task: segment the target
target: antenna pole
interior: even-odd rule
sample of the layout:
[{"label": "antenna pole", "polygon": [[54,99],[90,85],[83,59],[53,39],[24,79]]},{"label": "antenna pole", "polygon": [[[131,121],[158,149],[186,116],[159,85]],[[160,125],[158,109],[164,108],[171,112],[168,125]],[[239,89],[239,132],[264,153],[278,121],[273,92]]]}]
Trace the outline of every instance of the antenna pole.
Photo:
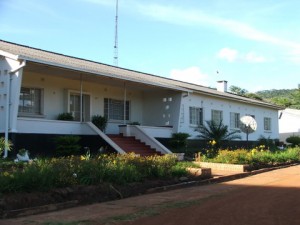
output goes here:
[{"label": "antenna pole", "polygon": [[117,66],[118,66],[118,0],[116,0],[116,8],[115,23],[115,38],[114,53],[114,65]]}]

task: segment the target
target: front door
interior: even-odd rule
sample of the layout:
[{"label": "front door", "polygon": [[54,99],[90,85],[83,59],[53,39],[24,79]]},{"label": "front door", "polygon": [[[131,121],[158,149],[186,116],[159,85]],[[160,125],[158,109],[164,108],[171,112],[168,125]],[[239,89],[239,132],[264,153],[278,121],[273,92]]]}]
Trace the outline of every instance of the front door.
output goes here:
[{"label": "front door", "polygon": [[[80,121],[80,116],[81,106],[80,101],[81,103],[81,98],[79,93],[70,93],[70,112],[73,116],[75,121]],[[87,122],[85,121],[90,121],[90,96],[85,94],[83,94],[82,97],[82,121]]]}]

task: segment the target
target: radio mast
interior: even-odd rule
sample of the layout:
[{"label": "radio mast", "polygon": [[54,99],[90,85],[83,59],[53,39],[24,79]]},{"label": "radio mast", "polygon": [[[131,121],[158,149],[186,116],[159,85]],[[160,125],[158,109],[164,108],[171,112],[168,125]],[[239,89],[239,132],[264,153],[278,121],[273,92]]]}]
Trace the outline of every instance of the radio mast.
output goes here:
[{"label": "radio mast", "polygon": [[116,0],[116,8],[115,23],[115,38],[114,53],[114,66],[118,66],[118,0]]}]

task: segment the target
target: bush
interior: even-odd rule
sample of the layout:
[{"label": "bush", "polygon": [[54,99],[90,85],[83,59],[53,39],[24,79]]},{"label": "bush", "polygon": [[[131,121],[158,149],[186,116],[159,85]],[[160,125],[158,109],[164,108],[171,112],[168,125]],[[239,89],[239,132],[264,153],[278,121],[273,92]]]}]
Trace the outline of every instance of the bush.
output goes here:
[{"label": "bush", "polygon": [[227,150],[220,150],[218,155],[213,158],[209,158],[205,155],[201,157],[201,161],[208,162],[222,163],[239,164],[246,164],[250,165],[254,169],[262,168],[264,167],[268,167],[280,164],[300,162],[300,148],[288,148],[287,150],[272,152],[268,150],[263,150],[258,147],[249,151],[244,149],[234,150],[235,151]]},{"label": "bush", "polygon": [[189,137],[191,136],[187,133],[182,133],[178,132],[180,133],[173,133],[172,135],[172,139],[170,140],[170,144],[173,148],[178,149],[179,149],[183,148],[187,146],[187,141],[188,137]]},{"label": "bush", "polygon": [[70,113],[62,113],[57,116],[57,120],[69,121],[73,121],[74,119],[73,115]]},{"label": "bush", "polygon": [[63,156],[78,155],[80,152],[81,146],[77,143],[79,142],[81,138],[79,136],[75,136],[69,135],[71,136],[59,136],[55,138],[54,142],[56,143],[56,147],[55,154],[57,156]]},{"label": "bush", "polygon": [[46,191],[54,188],[78,185],[96,185],[104,183],[119,184],[126,184],[134,182],[141,182],[145,179],[151,179],[155,178],[162,179],[187,175],[186,166],[183,164],[178,165],[176,159],[173,155],[142,157],[137,157],[133,154],[121,155],[102,155],[92,157],[76,156],[38,160],[28,163],[20,163],[4,167],[5,171],[0,172],[0,193],[17,192],[23,192]]},{"label": "bush", "polygon": [[300,136],[291,136],[287,138],[286,141],[287,142],[291,144],[293,148],[294,147],[298,145],[299,147],[300,145]]},{"label": "bush", "polygon": [[5,138],[1,137],[0,140],[0,157],[1,157],[6,147],[8,151],[10,151],[12,147],[12,143],[10,141],[6,142]]},{"label": "bush", "polygon": [[107,118],[105,116],[95,115],[92,118],[92,123],[99,129],[103,132],[105,132],[105,131],[107,124]]},{"label": "bush", "polygon": [[265,146],[266,149],[272,150],[276,150],[277,148],[276,144],[275,146],[275,142],[272,138],[271,140],[270,137],[267,138],[262,135],[261,135],[259,139],[258,140],[258,145],[261,146]]}]

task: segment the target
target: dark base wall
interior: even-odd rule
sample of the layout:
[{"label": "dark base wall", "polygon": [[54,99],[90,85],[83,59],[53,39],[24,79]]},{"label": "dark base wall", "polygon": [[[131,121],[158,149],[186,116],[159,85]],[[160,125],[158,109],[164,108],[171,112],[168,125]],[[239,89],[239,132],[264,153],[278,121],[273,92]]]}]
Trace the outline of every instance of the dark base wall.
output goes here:
[{"label": "dark base wall", "polygon": [[[202,152],[206,149],[210,148],[212,146],[209,146],[206,140],[194,139],[188,139],[187,142],[187,149],[196,152]],[[256,141],[248,141],[248,143],[245,141],[232,141],[228,142],[224,142],[221,148],[225,149],[227,148],[231,149],[246,148],[251,148],[257,146],[258,142]],[[184,148],[182,149],[178,149],[172,145],[170,141],[172,139],[168,138],[156,138],[159,142],[169,149],[174,152],[181,152],[185,150]]]},{"label": "dark base wall", "polygon": [[[10,133],[9,138],[13,143],[13,151],[9,152],[9,156],[15,156],[19,150],[23,148],[27,149],[30,153],[30,157],[33,158],[37,156],[55,156],[55,138],[59,136],[66,136],[64,135],[42,134],[30,134]],[[86,149],[85,151],[84,147],[88,147],[92,153],[97,153],[100,148],[107,146],[109,151],[113,151],[104,140],[100,137],[96,135],[75,135],[80,137],[79,145],[81,146],[81,154],[85,154]],[[4,136],[2,133],[0,136]]]}]

